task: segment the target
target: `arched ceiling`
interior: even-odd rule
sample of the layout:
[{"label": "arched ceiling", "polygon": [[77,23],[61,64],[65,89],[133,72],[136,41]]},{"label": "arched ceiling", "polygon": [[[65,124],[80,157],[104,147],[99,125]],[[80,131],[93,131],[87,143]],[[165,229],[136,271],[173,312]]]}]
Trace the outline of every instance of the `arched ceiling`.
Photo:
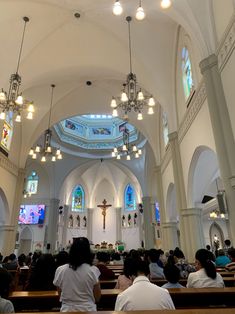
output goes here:
[{"label": "arched ceiling", "polygon": [[[10,74],[15,72],[17,54],[23,26],[22,16],[30,16],[30,21],[27,27],[20,71],[23,80],[22,89],[28,98],[34,100],[36,106],[35,121],[25,121],[22,126],[21,157],[20,165],[24,166],[29,149],[47,127],[47,118],[49,107],[49,84],[56,83],[56,95],[52,115],[52,125],[65,118],[80,114],[101,113],[110,113],[110,100],[112,95],[118,94],[129,70],[127,25],[125,19],[128,14],[133,16],[139,1],[124,0],[124,15],[117,17],[112,14],[112,0],[0,0],[0,32],[2,45],[0,49],[1,63],[1,78],[0,86],[7,90]],[[163,106],[168,113],[172,115],[174,103],[174,66],[175,44],[178,25],[182,25],[191,37],[202,58],[209,54],[214,49],[214,45],[210,22],[208,22],[210,1],[174,0],[173,6],[168,10],[163,11],[160,7],[160,0],[145,0],[143,3],[148,17],[140,23],[133,18],[132,27],[133,67],[140,85],[155,97],[158,103]],[[134,116],[130,116],[130,121],[148,140],[152,148],[157,164],[159,159],[158,119],[156,115],[139,122]],[[78,11],[81,15],[79,20],[73,16]],[[84,83],[90,79],[93,84],[89,87]],[[169,121],[176,121],[175,117]]]}]

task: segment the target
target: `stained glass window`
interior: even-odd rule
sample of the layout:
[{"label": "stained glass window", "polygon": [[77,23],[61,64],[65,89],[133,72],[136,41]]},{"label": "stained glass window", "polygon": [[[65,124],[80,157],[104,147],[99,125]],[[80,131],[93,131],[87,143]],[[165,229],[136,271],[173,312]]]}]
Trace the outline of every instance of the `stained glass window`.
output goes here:
[{"label": "stained glass window", "polygon": [[162,116],[163,132],[163,137],[165,146],[167,145],[169,140],[168,135],[169,134],[168,121],[167,116],[165,112],[164,111]]},{"label": "stained glass window", "polygon": [[135,192],[133,188],[129,183],[126,187],[124,195],[124,198],[125,210],[136,210],[136,201]]},{"label": "stained glass window", "polygon": [[85,208],[85,194],[83,189],[82,186],[78,185],[73,191],[72,196],[72,211],[79,212],[83,212]]},{"label": "stained glass window", "polygon": [[37,171],[32,171],[30,176],[28,176],[27,180],[26,191],[30,194],[37,194],[38,184],[39,178],[36,172]]},{"label": "stained glass window", "polygon": [[186,101],[190,95],[193,88],[193,84],[192,71],[191,63],[188,50],[185,46],[182,50],[182,63],[183,81],[183,85],[185,97]]},{"label": "stained glass window", "polygon": [[13,114],[14,113],[10,112],[6,114],[6,117],[4,121],[3,126],[1,138],[1,146],[4,150],[8,152],[10,151],[10,147],[13,134]]}]

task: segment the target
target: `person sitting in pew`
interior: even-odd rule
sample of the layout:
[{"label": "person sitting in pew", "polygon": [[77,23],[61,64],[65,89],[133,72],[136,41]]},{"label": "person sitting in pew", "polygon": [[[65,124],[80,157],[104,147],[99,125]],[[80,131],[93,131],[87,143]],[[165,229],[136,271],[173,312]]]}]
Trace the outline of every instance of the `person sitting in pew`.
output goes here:
[{"label": "person sitting in pew", "polygon": [[217,267],[225,267],[228,263],[232,262],[231,261],[229,257],[225,255],[225,251],[221,249],[218,252],[218,256],[216,258],[215,263]]},{"label": "person sitting in pew", "polygon": [[173,302],[170,295],[168,291],[151,283],[148,278],[149,272],[149,268],[147,263],[143,261],[137,260],[132,260],[132,266],[130,269],[130,275],[133,281],[132,285],[124,291],[120,293],[117,297],[115,305],[115,311],[123,311],[142,310],[171,309],[175,309]]},{"label": "person sitting in pew", "polygon": [[163,270],[164,272],[165,277],[168,282],[161,287],[166,289],[170,288],[186,288],[179,283],[180,275],[180,271],[178,267],[173,264],[175,263],[170,263],[168,260],[168,262],[165,266]]},{"label": "person sitting in pew", "polygon": [[229,248],[228,251],[228,257],[230,258],[231,262],[232,263],[228,263],[225,267],[226,270],[231,271],[235,271],[235,250],[232,246],[232,248]]},{"label": "person sitting in pew", "polygon": [[100,251],[100,252],[97,253],[97,258],[98,262],[97,262],[96,266],[99,270],[101,274],[100,275],[99,279],[102,280],[111,280],[115,279],[115,273],[110,269],[106,266],[109,261],[110,261],[110,257],[108,253]]},{"label": "person sitting in pew", "polygon": [[9,293],[10,284],[12,279],[11,275],[10,275],[6,269],[2,268],[0,268],[0,313],[14,313],[14,307],[11,301],[7,300]]},{"label": "person sitting in pew", "polygon": [[127,257],[124,262],[123,274],[119,275],[119,276],[117,280],[117,285],[116,283],[115,289],[119,289],[123,291],[127,289],[128,287],[132,285],[132,282],[130,278],[129,279],[132,265],[132,259],[129,257]]},{"label": "person sitting in pew", "polygon": [[163,268],[161,268],[158,264],[159,259],[160,255],[160,251],[155,249],[150,249],[148,252],[148,258],[150,263],[149,264],[150,275],[150,279],[155,279],[160,278],[164,279],[165,277],[163,272]]},{"label": "person sitting in pew", "polygon": [[216,268],[214,264],[210,259],[210,255],[206,249],[200,249],[196,252],[195,259],[195,266],[197,271],[189,274],[187,282],[187,287],[190,288],[195,288],[216,287],[224,287],[224,283],[222,278],[220,274],[216,272]]}]

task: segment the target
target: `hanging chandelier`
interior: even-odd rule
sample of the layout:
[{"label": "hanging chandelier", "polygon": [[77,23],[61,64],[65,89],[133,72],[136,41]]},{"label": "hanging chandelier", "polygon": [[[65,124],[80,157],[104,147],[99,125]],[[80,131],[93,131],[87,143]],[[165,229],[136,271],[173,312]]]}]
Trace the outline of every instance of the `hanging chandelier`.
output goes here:
[{"label": "hanging chandelier", "polygon": [[62,158],[61,150],[58,148],[52,147],[51,143],[52,135],[52,130],[50,129],[51,119],[51,114],[53,101],[53,97],[55,85],[51,84],[51,97],[50,108],[48,126],[47,130],[45,131],[44,138],[44,142],[43,146],[39,145],[36,145],[35,149],[31,148],[29,154],[32,158],[33,159],[37,159],[37,155],[40,154],[41,156],[41,162],[45,162],[49,160],[53,162],[56,162],[57,160],[61,160]]},{"label": "hanging chandelier", "polygon": [[[145,18],[145,14],[144,9],[143,9],[141,0],[139,0],[139,6],[137,7],[136,14],[135,16],[137,20],[143,20]],[[116,0],[113,6],[113,14],[117,16],[122,14],[123,13],[123,9],[120,1],[118,0]]]},{"label": "hanging chandelier", "polygon": [[0,110],[1,108],[0,119],[5,121],[6,116],[9,112],[13,112],[15,115],[15,122],[21,122],[21,113],[23,110],[27,110],[27,114],[26,118],[32,120],[34,111],[35,111],[33,103],[25,100],[19,90],[21,83],[21,77],[18,72],[20,63],[25,34],[26,26],[27,22],[29,22],[29,17],[23,17],[24,25],[21,43],[20,48],[17,65],[16,72],[10,76],[10,84],[9,88],[8,93],[2,89],[0,93]]},{"label": "hanging chandelier", "polygon": [[137,120],[143,120],[143,114],[142,112],[144,108],[147,108],[147,113],[150,115],[154,114],[153,108],[156,104],[152,95],[144,94],[140,87],[138,87],[136,75],[132,71],[132,55],[131,46],[130,23],[132,19],[129,15],[126,19],[128,23],[129,45],[130,72],[127,76],[127,79],[123,86],[122,92],[120,97],[112,97],[111,104],[111,108],[113,108],[113,114],[112,112],[113,117],[117,117],[119,108],[123,110],[124,114],[123,119],[128,121],[128,114],[132,111],[137,112]]},{"label": "hanging chandelier", "polygon": [[123,131],[123,143],[122,147],[117,148],[115,146],[112,152],[112,157],[114,157],[119,160],[120,160],[122,156],[126,156],[126,160],[131,160],[134,155],[134,158],[139,158],[142,154],[142,150],[140,149],[135,145],[130,144],[130,138],[129,131],[125,126],[125,129]]}]

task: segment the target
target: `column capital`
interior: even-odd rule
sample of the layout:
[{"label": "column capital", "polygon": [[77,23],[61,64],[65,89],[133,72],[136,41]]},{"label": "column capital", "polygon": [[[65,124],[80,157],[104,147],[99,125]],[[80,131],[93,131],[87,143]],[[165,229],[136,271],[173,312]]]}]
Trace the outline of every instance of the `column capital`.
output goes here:
[{"label": "column capital", "polygon": [[178,132],[174,131],[174,132],[168,134],[169,142],[171,142],[177,139],[178,139]]},{"label": "column capital", "polygon": [[161,222],[161,227],[166,229],[167,228],[177,228],[178,224],[178,222],[163,222],[162,224]]},{"label": "column capital", "polygon": [[154,168],[154,172],[157,173],[161,173],[161,165],[156,165]]},{"label": "column capital", "polygon": [[204,59],[200,62],[199,66],[201,70],[201,73],[204,74],[204,72],[214,67],[214,66],[218,66],[218,59],[216,55],[214,54],[211,55]]},{"label": "column capital", "polygon": [[185,208],[187,209],[182,209],[181,212],[180,212],[183,217],[190,216],[200,216],[202,213],[202,208]]}]

